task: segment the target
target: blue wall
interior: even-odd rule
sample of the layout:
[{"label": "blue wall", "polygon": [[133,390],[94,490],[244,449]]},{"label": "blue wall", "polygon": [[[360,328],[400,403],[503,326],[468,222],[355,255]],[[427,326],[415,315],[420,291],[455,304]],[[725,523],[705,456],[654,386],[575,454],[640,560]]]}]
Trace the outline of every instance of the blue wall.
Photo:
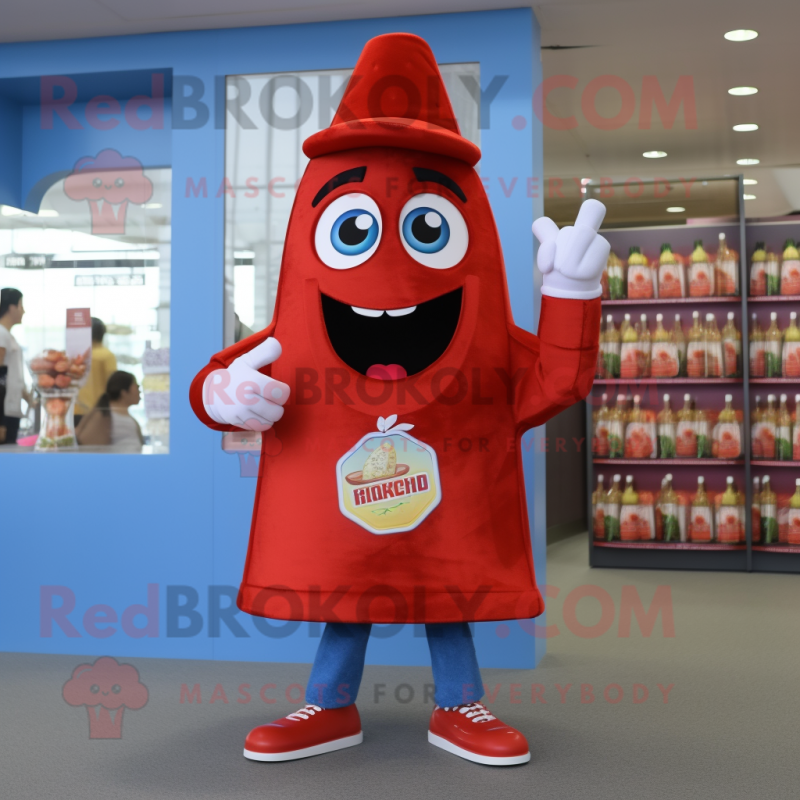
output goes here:
[{"label": "blue wall", "polygon": [[[532,219],[541,213],[542,200],[527,196],[527,177],[542,175],[542,130],[531,109],[532,89],[541,81],[538,26],[530,9],[506,11],[11,45],[0,45],[0,202],[37,210],[44,188],[73,167],[77,159],[110,146],[151,166],[173,166],[171,343],[172,363],[172,410],[170,455],[147,457],[79,454],[0,456],[0,649],[11,651],[310,662],[317,647],[320,626],[300,624],[266,636],[256,630],[250,617],[237,613],[239,637],[222,623],[219,636],[209,635],[208,587],[238,587],[246,551],[255,480],[239,477],[238,458],[221,452],[220,437],[197,423],[186,400],[191,379],[222,344],[223,199],[213,197],[224,176],[224,130],[214,124],[213,91],[223,75],[352,67],[367,39],[388,31],[410,31],[427,39],[441,63],[479,61],[484,90],[496,76],[508,76],[491,107],[491,127],[482,130],[481,174],[485,178],[504,249],[515,321],[529,330],[535,326]],[[37,96],[39,75],[70,75],[78,86],[81,104],[100,92],[123,98],[149,92],[149,73],[164,72],[167,109],[165,129],[138,131],[123,121],[111,131],[72,130],[57,120],[50,131],[41,128]],[[477,625],[479,655],[483,666],[533,667],[544,652],[544,640],[533,636],[531,623]],[[545,584],[545,465],[537,441],[525,456],[527,489],[539,583]],[[427,664],[427,644],[411,625],[398,632],[377,630],[367,656],[370,663]],[[62,586],[76,604],[68,617],[75,631],[40,630],[41,586]],[[200,632],[186,637],[168,628],[168,586],[190,586],[180,601],[197,592]],[[185,75],[202,80],[210,112],[207,124],[191,127],[191,115],[181,110]],[[131,635],[130,619],[121,615],[132,604],[149,605],[152,623],[144,636]],[[187,179],[206,176],[210,191],[207,199],[186,196]],[[115,624],[97,624],[91,636],[83,619],[88,608],[98,605],[91,613],[119,617]],[[75,115],[85,122],[85,105]]]}]

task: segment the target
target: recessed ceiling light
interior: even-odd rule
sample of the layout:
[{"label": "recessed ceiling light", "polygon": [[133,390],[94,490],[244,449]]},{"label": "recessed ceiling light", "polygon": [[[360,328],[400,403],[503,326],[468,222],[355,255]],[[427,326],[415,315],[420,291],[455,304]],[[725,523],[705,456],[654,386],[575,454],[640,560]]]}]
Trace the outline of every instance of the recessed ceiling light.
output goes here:
[{"label": "recessed ceiling light", "polygon": [[743,179],[743,184],[746,185],[757,185],[758,181],[755,179],[750,178],[747,178]]},{"label": "recessed ceiling light", "polygon": [[758,130],[759,126],[753,123],[746,123],[744,124],[738,124],[733,126],[733,130],[739,132],[749,132]]},{"label": "recessed ceiling light", "polygon": [[1,208],[0,212],[4,216],[15,216],[20,215],[25,213],[23,210],[5,205]]},{"label": "recessed ceiling light", "polygon": [[737,87],[734,87],[728,90],[728,94],[736,96],[746,96],[755,94],[759,91],[757,88],[748,86],[741,86]]},{"label": "recessed ceiling light", "polygon": [[745,29],[740,29],[727,32],[724,34],[724,38],[729,41],[738,42],[748,41],[756,38],[758,34],[755,30]]},{"label": "recessed ceiling light", "polygon": [[667,156],[667,153],[665,151],[655,150],[647,151],[642,154],[644,158],[662,158]]},{"label": "recessed ceiling light", "polygon": [[685,211],[685,207],[676,206],[672,206],[674,207],[669,207],[665,210],[670,213],[681,213]]},{"label": "recessed ceiling light", "polygon": [[757,196],[752,194],[744,194],[743,197],[746,200],[753,200],[757,199]]},{"label": "recessed ceiling light", "polygon": [[142,206],[146,209],[158,209],[162,208],[162,204],[160,203],[146,203]]},{"label": "recessed ceiling light", "polygon": [[42,217],[58,217],[59,215],[58,211],[51,209],[45,209],[39,211],[37,216]]},{"label": "recessed ceiling light", "polygon": [[756,165],[760,163],[760,159],[748,158],[737,159],[737,164],[743,166],[747,166]]}]

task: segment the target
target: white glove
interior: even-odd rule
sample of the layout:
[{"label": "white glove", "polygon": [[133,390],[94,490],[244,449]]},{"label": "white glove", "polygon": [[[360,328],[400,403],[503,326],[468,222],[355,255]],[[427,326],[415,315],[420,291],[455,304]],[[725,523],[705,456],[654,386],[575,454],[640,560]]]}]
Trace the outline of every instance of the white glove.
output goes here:
[{"label": "white glove", "polygon": [[270,336],[254,349],[235,359],[228,368],[215,370],[206,377],[203,387],[203,405],[208,416],[218,424],[225,424],[248,430],[264,432],[282,417],[284,410],[283,405],[291,394],[289,386],[268,376],[261,374],[258,370],[278,359],[282,351],[279,342]]},{"label": "white glove", "polygon": [[542,294],[546,296],[584,300],[599,297],[601,293],[600,279],[610,252],[609,242],[597,233],[605,215],[605,206],[594,198],[582,203],[574,226],[567,226],[559,230],[556,224],[548,217],[542,217],[533,222],[532,229],[540,244],[537,260],[538,266],[543,275]]}]

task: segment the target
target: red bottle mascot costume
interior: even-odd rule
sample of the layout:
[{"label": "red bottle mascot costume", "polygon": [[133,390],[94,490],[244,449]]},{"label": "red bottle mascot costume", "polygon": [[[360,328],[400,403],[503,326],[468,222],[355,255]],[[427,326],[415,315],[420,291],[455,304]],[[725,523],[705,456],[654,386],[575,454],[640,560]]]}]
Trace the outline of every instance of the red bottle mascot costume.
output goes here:
[{"label": "red bottle mascot costume", "polygon": [[481,764],[518,764],[530,759],[524,736],[495,718],[480,702],[481,683],[468,622],[536,617],[544,607],[535,583],[518,442],[520,436],[588,394],[598,349],[600,278],[610,248],[597,233],[605,208],[587,200],[574,227],[559,229],[547,217],[536,221],[543,296],[538,337],[513,325],[499,239],[486,194],[474,168],[481,151],[462,138],[432,52],[424,40],[409,34],[388,34],[367,42],[331,126],[305,140],[304,151],[311,159],[299,185],[288,227],[274,317],[267,329],[217,354],[192,382],[191,403],[199,419],[215,431],[275,429],[280,453],[261,457],[249,549],[237,605],[246,612],[270,618],[327,622],[302,710],[249,733],[244,755],[266,761],[300,758],[360,743],[363,734],[355,702],[371,623],[425,622],[437,689],[428,736],[431,743]]}]

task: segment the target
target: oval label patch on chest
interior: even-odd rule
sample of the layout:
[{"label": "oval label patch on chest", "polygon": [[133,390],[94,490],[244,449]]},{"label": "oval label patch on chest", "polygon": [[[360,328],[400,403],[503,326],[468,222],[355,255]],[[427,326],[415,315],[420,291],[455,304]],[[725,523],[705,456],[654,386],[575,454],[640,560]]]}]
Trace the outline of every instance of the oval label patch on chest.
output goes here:
[{"label": "oval label patch on chest", "polygon": [[395,425],[397,415],[378,419],[378,430],[364,435],[336,464],[339,506],[342,514],[374,534],[398,533],[415,529],[442,500],[437,456],[433,448],[407,433],[414,426],[407,424]]}]

